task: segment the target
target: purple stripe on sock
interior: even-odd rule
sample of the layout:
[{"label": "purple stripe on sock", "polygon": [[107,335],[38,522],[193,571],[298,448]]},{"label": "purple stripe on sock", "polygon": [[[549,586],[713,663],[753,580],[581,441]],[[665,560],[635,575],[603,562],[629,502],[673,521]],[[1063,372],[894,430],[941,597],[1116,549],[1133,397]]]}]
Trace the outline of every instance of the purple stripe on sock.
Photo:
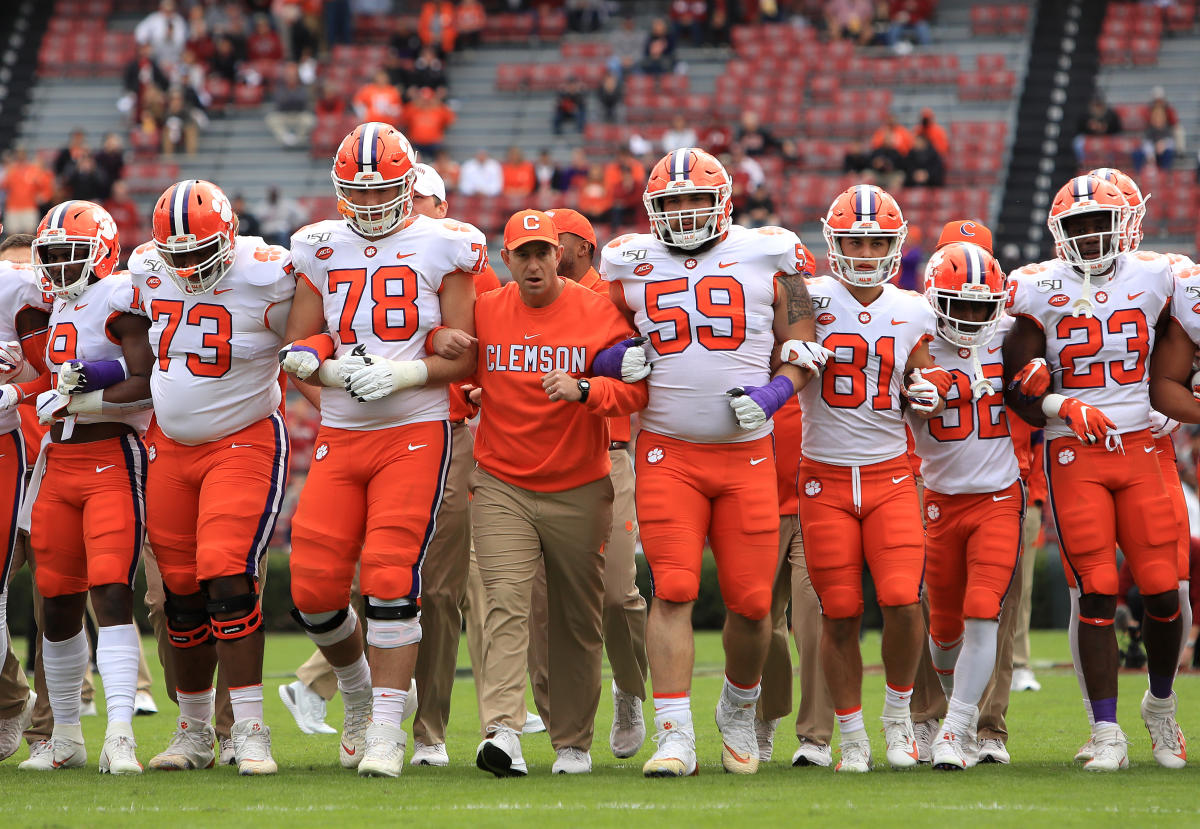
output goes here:
[{"label": "purple stripe on sock", "polygon": [[1117,723],[1116,713],[1117,697],[1098,700],[1092,700],[1092,708],[1094,719],[1097,723],[1101,722]]}]

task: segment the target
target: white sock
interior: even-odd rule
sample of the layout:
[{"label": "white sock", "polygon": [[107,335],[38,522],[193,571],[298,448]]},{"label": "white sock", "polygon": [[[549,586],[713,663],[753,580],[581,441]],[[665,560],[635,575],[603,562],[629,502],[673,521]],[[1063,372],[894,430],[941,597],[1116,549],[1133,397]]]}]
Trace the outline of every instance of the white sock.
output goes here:
[{"label": "white sock", "polygon": [[989,682],[995,666],[997,646],[998,620],[966,619],[962,648],[955,668],[953,680],[954,691],[952,699],[972,708],[977,706]]},{"label": "white sock", "polygon": [[910,717],[910,703],[913,690],[913,685],[909,686],[905,689],[898,689],[885,682],[885,702],[882,715],[891,718],[901,718]]},{"label": "white sock", "polygon": [[96,663],[102,680],[109,722],[132,722],[134,703],[141,654],[137,628],[132,623],[128,624],[99,627],[96,648]]},{"label": "white sock", "polygon": [[1079,605],[1080,591],[1078,587],[1068,588],[1070,607],[1068,630],[1068,637],[1074,669],[1076,674],[1086,715],[1090,726],[1095,724],[1094,717],[1081,664],[1078,638],[1079,634]]},{"label": "white sock", "polygon": [[761,694],[761,681],[750,688],[743,688],[734,684],[726,677],[723,684],[722,694],[726,701],[738,707],[753,706],[758,700]]},{"label": "white sock", "polygon": [[661,696],[655,695],[653,699],[655,708],[655,718],[656,728],[660,727],[663,721],[670,720],[678,725],[691,724],[690,695],[674,696]]},{"label": "white sock", "polygon": [[61,642],[51,642],[43,636],[43,660],[46,683],[55,725],[78,726],[80,722],[80,695],[88,664],[89,648],[85,632],[81,629],[75,636]]},{"label": "white sock", "polygon": [[372,710],[372,722],[383,723],[399,727],[403,724],[403,712],[409,691],[377,686],[372,688],[373,705]]},{"label": "white sock", "polygon": [[960,701],[952,698],[948,704],[948,711],[944,723],[945,728],[961,738],[968,735],[978,716],[978,709],[976,705]]},{"label": "white sock", "polygon": [[931,659],[946,698],[950,699],[953,693],[955,668],[962,647],[963,639],[962,634],[952,643],[938,643],[931,634],[928,640]]},{"label": "white sock", "polygon": [[355,662],[343,667],[333,667],[337,680],[339,691],[344,695],[371,690],[371,676],[368,662],[364,652]]},{"label": "white sock", "polygon": [[263,685],[260,683],[229,689],[234,721],[238,722],[246,719],[254,719],[261,720],[263,716]]},{"label": "white sock", "polygon": [[177,700],[180,711],[180,716],[207,723],[211,720],[214,711],[215,689],[211,687],[205,691],[195,692],[186,692],[177,689]]},{"label": "white sock", "polygon": [[1190,635],[1191,626],[1193,620],[1190,599],[1190,583],[1187,579],[1179,582],[1178,593],[1183,635],[1181,637],[1180,657],[1182,658],[1183,653],[1187,646],[1187,641]]},{"label": "white sock", "polygon": [[863,718],[861,706],[852,709],[835,713],[839,728],[840,733],[843,739],[858,733],[865,733],[865,724]]}]

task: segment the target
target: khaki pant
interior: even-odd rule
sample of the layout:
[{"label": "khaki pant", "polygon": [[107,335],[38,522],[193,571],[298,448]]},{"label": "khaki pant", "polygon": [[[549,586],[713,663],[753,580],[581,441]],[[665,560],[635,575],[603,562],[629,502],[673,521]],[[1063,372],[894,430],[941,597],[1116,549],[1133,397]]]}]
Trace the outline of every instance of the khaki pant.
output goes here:
[{"label": "khaki pant", "polygon": [[477,468],[473,481],[472,523],[475,529],[476,556],[486,601],[482,719],[487,726],[504,726],[520,732],[525,720],[525,677],[530,637],[530,612],[539,563],[545,563],[548,619],[548,699],[551,716],[546,725],[554,748],[590,749],[599,699],[602,656],[603,546],[611,525],[613,487],[608,477],[563,492],[537,493],[504,482]]},{"label": "khaki pant", "polygon": [[634,500],[634,475],[632,459],[625,449],[609,451],[612,468],[611,478],[614,494],[612,524],[604,555],[604,587],[603,626],[605,649],[617,687],[644,700],[646,696],[645,683],[648,671],[645,638],[647,605],[636,584],[635,548],[638,533]]},{"label": "khaki pant", "polygon": [[1036,561],[1036,541],[1042,522],[1042,505],[1030,503],[1027,507],[1023,527],[1023,556],[1021,562],[1021,588],[1018,592],[1014,584],[1010,591],[1011,598],[1015,606],[1014,611],[1016,617],[1013,638],[1013,668],[1028,668],[1030,661],[1030,646],[1029,631],[1031,612],[1031,600],[1034,578],[1034,569]]}]

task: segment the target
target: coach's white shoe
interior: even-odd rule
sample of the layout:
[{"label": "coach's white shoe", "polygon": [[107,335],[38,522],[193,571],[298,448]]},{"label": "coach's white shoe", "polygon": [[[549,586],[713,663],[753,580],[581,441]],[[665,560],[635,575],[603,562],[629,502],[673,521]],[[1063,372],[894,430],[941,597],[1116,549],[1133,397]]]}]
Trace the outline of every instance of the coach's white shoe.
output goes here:
[{"label": "coach's white shoe", "polygon": [[139,716],[152,715],[157,714],[159,710],[153,697],[148,691],[140,690],[135,692],[134,707],[134,714]]},{"label": "coach's white shoe", "polygon": [[85,701],[81,699],[80,706],[80,717],[93,716],[98,716],[98,711],[94,699]]},{"label": "coach's white shoe", "polygon": [[218,750],[218,759],[217,764],[221,766],[233,766],[237,765],[236,752],[236,746],[232,736],[219,739]]},{"label": "coach's white shoe", "polygon": [[910,717],[881,717],[886,745],[886,757],[889,764],[894,768],[910,768],[916,766],[919,761],[919,753]]},{"label": "coach's white shoe", "polygon": [[130,723],[109,722],[99,762],[99,770],[101,774],[127,775],[142,774],[143,767],[136,757],[136,744]]},{"label": "coach's white shoe", "polygon": [[827,767],[832,766],[832,751],[830,745],[817,743],[802,737],[799,746],[792,756],[791,766],[796,767],[812,766]]},{"label": "coach's white shoe", "polygon": [[552,774],[585,774],[592,772],[592,760],[590,754],[587,750],[574,747],[556,749],[556,759],[552,767]]},{"label": "coach's white shoe", "polygon": [[918,761],[922,763],[931,763],[933,742],[939,730],[939,721],[935,718],[912,724],[918,752]]},{"label": "coach's white shoe", "polygon": [[754,721],[755,703],[739,705],[728,702],[723,695],[718,702],[715,714],[716,723],[722,736],[722,764],[726,772],[737,774],[752,774],[757,772],[759,763],[759,750]]},{"label": "coach's white shoe", "polygon": [[149,769],[168,771],[202,769],[213,767],[215,760],[214,748],[216,737],[213,727],[206,722],[181,716],[177,722],[177,727],[166,749],[149,760]]},{"label": "coach's white shoe", "polygon": [[31,748],[31,757],[17,767],[25,770],[52,771],[67,768],[83,767],[86,763],[87,755],[80,725],[56,725],[45,750],[35,751]]},{"label": "coach's white shoe", "polygon": [[864,730],[847,735],[842,735],[840,743],[840,759],[835,768],[835,772],[868,773],[872,767],[870,742]]},{"label": "coach's white shoe", "polygon": [[1187,762],[1186,741],[1176,720],[1177,698],[1173,691],[1168,699],[1160,700],[1152,696],[1147,689],[1141,703],[1141,714],[1152,740],[1152,752],[1159,765],[1166,768],[1177,769],[1185,767]]},{"label": "coach's white shoe", "polygon": [[533,734],[545,732],[546,728],[544,721],[537,713],[531,712],[527,712],[526,719],[521,731],[522,734]]},{"label": "coach's white shoe", "polygon": [[1127,738],[1116,723],[1097,723],[1093,728],[1092,742],[1094,743],[1094,755],[1083,767],[1090,771],[1114,771],[1128,768]]},{"label": "coach's white shoe", "polygon": [[414,752],[410,764],[416,766],[428,766],[445,767],[449,765],[449,761],[447,749],[445,743],[440,743],[429,745],[425,744],[419,740],[414,740]]},{"label": "coach's white shoe", "polygon": [[1036,678],[1034,672],[1028,668],[1015,668],[1013,671],[1010,686],[1012,692],[1032,691],[1036,692],[1041,690],[1041,685]]},{"label": "coach's white shoe", "polygon": [[521,750],[520,737],[516,731],[506,726],[491,726],[490,736],[482,741],[477,748],[476,765],[482,770],[490,772],[497,777],[509,777],[526,776],[528,769]]},{"label": "coach's white shoe", "polygon": [[384,723],[376,723],[372,722],[365,732],[364,749],[357,771],[359,776],[368,777],[398,777],[402,773],[407,736],[402,727]]},{"label": "coach's white shoe", "polygon": [[1011,758],[1003,741],[994,738],[981,740],[978,753],[978,763],[1004,764],[1005,765],[1010,764]]},{"label": "coach's white shoe", "polygon": [[32,690],[28,694],[26,704],[20,713],[15,717],[0,719],[0,761],[6,759],[14,754],[19,747],[23,733],[29,726],[32,720],[33,710],[37,696]]},{"label": "coach's white shoe", "polygon": [[615,757],[624,759],[635,756],[640,750],[645,741],[646,729],[642,708],[642,700],[634,695],[623,692],[613,680],[612,687],[614,716],[609,738],[611,751]]},{"label": "coach's white shoe", "polygon": [[281,700],[294,719],[303,734],[332,734],[338,732],[325,722],[327,707],[325,699],[298,680],[291,683],[279,686],[278,691]]},{"label": "coach's white shoe", "polygon": [[969,745],[969,737],[961,737],[948,729],[943,725],[936,736],[931,749],[931,761],[933,769],[950,771],[964,770],[976,764],[977,758],[974,747]]},{"label": "coach's white shoe", "polygon": [[371,715],[373,702],[372,692],[369,688],[365,690],[343,695],[344,711],[344,721],[339,750],[339,759],[342,767],[349,769],[358,768],[365,746],[365,738]]},{"label": "coach's white shoe", "polygon": [[755,733],[758,746],[758,757],[760,762],[770,762],[773,756],[773,743],[776,730],[779,722],[779,718],[766,721],[756,718],[754,724]]},{"label": "coach's white shoe", "polygon": [[653,755],[643,766],[643,774],[647,777],[678,777],[698,775],[698,765],[696,755],[694,730],[690,714],[677,717],[655,717],[656,732],[653,739],[657,747]]},{"label": "coach's white shoe", "polygon": [[278,767],[271,754],[270,729],[258,718],[247,718],[233,723],[231,733],[239,776],[276,774]]}]

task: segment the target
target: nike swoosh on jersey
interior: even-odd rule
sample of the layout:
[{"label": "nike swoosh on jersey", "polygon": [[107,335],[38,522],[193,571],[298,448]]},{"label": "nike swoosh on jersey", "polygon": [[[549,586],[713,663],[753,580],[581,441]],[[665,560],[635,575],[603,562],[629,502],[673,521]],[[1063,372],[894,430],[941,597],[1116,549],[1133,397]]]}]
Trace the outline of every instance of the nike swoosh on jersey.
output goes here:
[{"label": "nike swoosh on jersey", "polygon": [[540,332],[539,334],[528,335],[524,335],[524,339],[526,340],[538,337],[540,336]]},{"label": "nike swoosh on jersey", "polygon": [[233,290],[233,288],[226,288],[224,289],[214,289],[213,291],[214,295],[219,295]]},{"label": "nike swoosh on jersey", "polygon": [[987,350],[989,354],[993,354],[1000,350],[1002,347],[1002,345],[998,346],[994,347],[996,348],[990,348],[990,346]]},{"label": "nike swoosh on jersey", "polygon": [[1139,291],[1139,292],[1128,294],[1127,297],[1130,301],[1134,300],[1141,296],[1145,291]]},{"label": "nike swoosh on jersey", "polygon": [[423,448],[427,446],[427,444],[423,444],[415,445],[410,443],[408,446],[408,451],[414,451],[418,449]]},{"label": "nike swoosh on jersey", "polygon": [[230,448],[248,448],[253,446],[253,444],[244,444],[232,443]]},{"label": "nike swoosh on jersey", "polygon": [[738,264],[737,260],[729,262],[719,262],[718,265],[719,268],[727,268],[732,266]]},{"label": "nike swoosh on jersey", "polygon": [[111,465],[103,466],[104,467],[98,466],[95,468],[96,473],[101,473],[107,470],[115,467],[115,463]]},{"label": "nike swoosh on jersey", "polygon": [[85,304],[74,306],[74,310],[78,311],[83,309],[83,308],[87,307],[88,303],[83,303]]},{"label": "nike swoosh on jersey", "polygon": [[1010,495],[1004,496],[999,496],[993,495],[993,502],[998,502],[1010,499],[1014,496]]},{"label": "nike swoosh on jersey", "polygon": [[897,484],[905,480],[911,476],[908,475],[897,477],[892,477],[892,483]]},{"label": "nike swoosh on jersey", "polygon": [[756,466],[768,459],[764,457],[765,458],[750,459],[750,465]]},{"label": "nike swoosh on jersey", "polygon": [[898,325],[905,324],[909,321],[905,320],[898,320],[892,319],[890,323],[894,326]]},{"label": "nike swoosh on jersey", "polygon": [[415,251],[410,253],[397,253],[396,257],[398,260],[410,257],[415,255]]}]

